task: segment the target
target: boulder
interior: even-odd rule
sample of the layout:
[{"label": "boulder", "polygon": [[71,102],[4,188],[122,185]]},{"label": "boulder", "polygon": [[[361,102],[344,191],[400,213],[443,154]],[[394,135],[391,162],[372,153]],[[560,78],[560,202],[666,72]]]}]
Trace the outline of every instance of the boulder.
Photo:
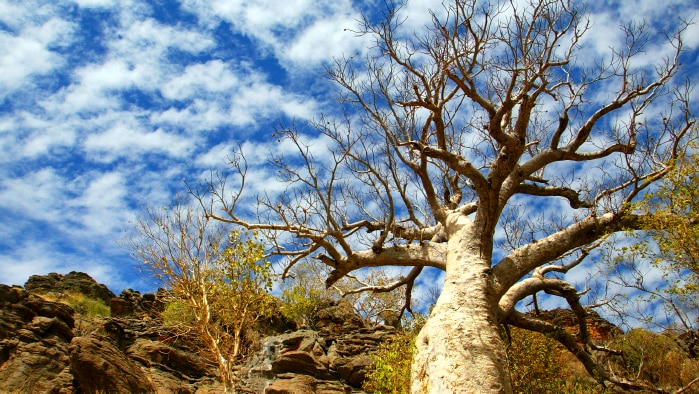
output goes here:
[{"label": "boulder", "polygon": [[361,354],[354,357],[343,357],[336,360],[334,364],[340,378],[355,387],[361,387],[369,370],[374,365],[372,358],[366,354]]},{"label": "boulder", "polygon": [[75,337],[69,346],[70,366],[78,387],[85,393],[155,393],[156,391],[141,368],[124,356],[122,352],[108,342],[102,341],[92,337]]},{"label": "boulder", "polygon": [[304,375],[290,375],[278,379],[264,389],[264,394],[315,394],[316,383],[317,381],[312,377]]},{"label": "boulder", "polygon": [[27,292],[22,288],[0,285],[0,392],[37,393],[55,393],[66,394],[74,392],[73,379],[69,366],[67,346],[73,337],[74,318],[72,308],[62,304],[46,301]]},{"label": "boulder", "polygon": [[91,277],[85,273],[73,271],[65,275],[55,273],[51,273],[47,275],[34,275],[29,278],[24,287],[26,291],[34,293],[49,293],[72,292],[81,293],[90,297],[99,299],[105,302],[105,304],[109,304],[110,300],[117,296],[104,285],[98,283]]},{"label": "boulder", "polygon": [[314,312],[312,318],[315,329],[325,336],[347,334],[364,327],[365,325],[361,317],[356,312],[351,304],[345,301],[324,301],[319,303]]},{"label": "boulder", "polygon": [[359,393],[367,373],[374,364],[370,355],[378,345],[392,337],[397,332],[394,327],[383,325],[366,326],[350,304],[342,302],[324,302],[314,313],[314,322],[318,331],[302,330],[264,338],[260,352],[252,360],[249,377],[258,379],[266,378],[269,384],[264,393],[341,393],[350,392]]},{"label": "boulder", "polygon": [[281,354],[278,358],[272,361],[272,371],[276,374],[290,372],[295,372],[305,374],[322,379],[329,379],[333,377],[328,370],[327,365],[318,360],[311,354],[309,352],[297,350],[292,350]]},{"label": "boulder", "polygon": [[114,297],[109,300],[110,311],[112,317],[123,317],[136,318],[155,317],[164,310],[165,304],[163,300],[166,295],[164,291],[160,290],[158,294],[148,293],[141,295],[141,293],[132,289],[124,289],[118,298]]},{"label": "boulder", "polygon": [[284,374],[264,389],[264,394],[348,394],[354,392],[351,388],[338,381],[324,380],[320,380],[306,375],[290,374]]},{"label": "boulder", "polygon": [[160,369],[167,371],[171,371],[181,377],[186,377],[187,380],[195,380],[203,377],[209,374],[209,370],[203,360],[199,356],[172,347],[159,341],[139,338],[127,349],[126,354],[132,359],[141,361],[145,366],[152,367],[156,366]]}]

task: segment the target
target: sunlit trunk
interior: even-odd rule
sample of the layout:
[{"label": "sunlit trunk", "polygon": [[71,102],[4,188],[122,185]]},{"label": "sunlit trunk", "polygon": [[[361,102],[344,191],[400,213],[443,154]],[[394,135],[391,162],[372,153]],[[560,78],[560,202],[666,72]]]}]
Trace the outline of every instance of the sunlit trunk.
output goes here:
[{"label": "sunlit trunk", "polygon": [[446,281],[441,294],[426,324],[418,336],[412,370],[412,393],[512,393],[504,344],[500,335],[493,302],[489,295],[490,279],[489,262],[484,261],[472,252],[466,231],[458,231],[459,239],[450,239],[448,248]]}]

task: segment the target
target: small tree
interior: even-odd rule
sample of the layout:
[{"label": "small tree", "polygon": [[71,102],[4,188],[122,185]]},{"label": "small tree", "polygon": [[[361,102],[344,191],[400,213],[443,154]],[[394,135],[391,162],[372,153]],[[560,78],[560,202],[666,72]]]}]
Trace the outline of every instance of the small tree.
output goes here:
[{"label": "small tree", "polygon": [[696,328],[696,323],[686,319],[683,312],[691,311],[697,318],[696,311],[699,306],[699,236],[699,175],[696,170],[699,166],[699,154],[695,153],[677,158],[672,164],[671,170],[659,185],[657,190],[645,196],[644,200],[634,206],[645,214],[641,227],[646,230],[657,247],[651,247],[646,239],[631,250],[652,259],[655,266],[662,269],[669,284],[666,295],[669,299],[673,299],[679,317],[686,329]]},{"label": "small tree", "polygon": [[[654,333],[641,328],[635,328],[615,340],[610,346],[621,351],[620,355],[610,358],[609,363],[614,366],[615,372],[632,380],[642,380],[660,387],[678,387],[689,386],[692,381],[696,381],[699,374],[699,360],[691,358],[680,346],[681,342],[674,333]],[[691,393],[699,393],[698,389],[691,387],[684,392]]]},{"label": "small tree", "polygon": [[699,180],[696,169],[699,164],[699,154],[689,152],[667,163],[668,172],[653,191],[646,194],[640,201],[629,204],[629,208],[640,215],[638,230],[625,234],[631,237],[618,238],[606,244],[602,255],[607,264],[602,273],[607,275],[606,287],[623,288],[627,294],[623,297],[607,295],[603,288],[598,298],[604,300],[598,304],[616,315],[617,320],[623,323],[632,322],[631,326],[644,325],[656,331],[683,333],[697,329],[699,322],[699,256]]},{"label": "small tree", "polygon": [[262,260],[264,250],[253,235],[236,230],[230,231],[219,222],[211,221],[198,210],[190,206],[180,203],[171,208],[158,211],[146,207],[146,215],[136,221],[133,231],[127,239],[126,245],[142,263],[141,268],[153,276],[168,289],[172,299],[165,313],[184,332],[195,332],[204,340],[217,363],[222,383],[227,391],[233,388],[234,379],[232,366],[241,353],[245,329],[253,326],[267,311],[272,283],[271,264]]},{"label": "small tree", "polygon": [[210,297],[220,326],[225,327],[233,336],[233,346],[228,358],[232,361],[237,359],[241,354],[241,347],[245,330],[255,326],[256,322],[262,317],[270,315],[275,305],[271,295],[273,274],[270,262],[263,260],[264,254],[264,249],[254,234],[246,234],[235,230],[230,232],[228,238],[229,246],[225,248],[215,265],[211,277],[212,285]]}]

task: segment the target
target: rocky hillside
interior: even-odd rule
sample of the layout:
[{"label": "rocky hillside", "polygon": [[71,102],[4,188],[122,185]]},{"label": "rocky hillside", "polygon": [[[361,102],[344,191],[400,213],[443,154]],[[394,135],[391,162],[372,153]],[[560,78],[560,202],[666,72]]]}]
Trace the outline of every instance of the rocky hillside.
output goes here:
[{"label": "rocky hillside", "polygon": [[[5,393],[221,393],[222,389],[216,378],[216,367],[192,338],[179,337],[160,326],[157,316],[163,306],[157,295],[126,290],[118,297],[84,273],[72,272],[66,275],[53,274],[31,277],[24,287],[0,285],[0,392]],[[359,393],[367,369],[371,364],[370,352],[394,334],[395,328],[382,325],[367,327],[348,304],[328,303],[316,311],[316,331],[303,330],[272,333],[261,340],[259,352],[236,371],[239,381],[238,393]],[[90,317],[74,310],[60,300],[68,293],[78,293],[105,301],[112,311],[109,317]]]}]

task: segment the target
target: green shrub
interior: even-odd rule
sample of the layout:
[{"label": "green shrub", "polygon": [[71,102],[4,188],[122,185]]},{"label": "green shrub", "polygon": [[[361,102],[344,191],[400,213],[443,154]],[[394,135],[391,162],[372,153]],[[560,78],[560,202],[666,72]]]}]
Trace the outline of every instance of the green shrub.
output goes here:
[{"label": "green shrub", "polygon": [[321,292],[312,288],[308,291],[303,285],[295,285],[295,286],[284,289],[282,293],[281,298],[284,303],[280,308],[284,317],[300,326],[305,323],[312,326],[312,316],[313,312],[320,301],[322,296]]},{"label": "green shrub", "polygon": [[363,387],[368,393],[385,394],[389,394],[410,393],[410,387],[411,363],[414,350],[414,344],[416,332],[406,331],[397,335],[390,341],[380,345],[372,356],[375,366],[373,370],[368,373]]},{"label": "green shrub", "polygon": [[367,375],[363,387],[366,392],[378,394],[401,394],[410,392],[411,367],[415,346],[415,341],[418,334],[425,322],[425,317],[421,315],[415,315],[411,321],[403,320],[405,329],[396,335],[390,340],[379,345],[375,353],[371,355],[374,362],[374,367]]},{"label": "green shrub", "polygon": [[[690,358],[687,353],[678,344],[678,339],[668,334],[660,334],[637,328],[630,331],[622,337],[616,340],[612,347],[623,351],[623,355],[615,360],[617,365],[615,369],[629,379],[634,379],[638,378],[651,384],[663,387],[681,387],[687,384],[699,375],[699,361]],[[695,393],[699,390],[687,391]]]},{"label": "green shrub", "polygon": [[529,394],[552,393],[598,394],[610,392],[592,379],[577,358],[554,339],[543,334],[514,327],[510,327],[510,341],[506,348],[514,393]]},{"label": "green shrub", "polygon": [[187,302],[180,300],[174,300],[176,301],[171,301],[166,304],[164,309],[161,313],[161,317],[163,321],[163,325],[170,327],[186,324],[192,324],[195,320],[194,312]]},{"label": "green shrub", "polygon": [[507,352],[514,393],[553,393],[566,392],[566,381],[560,355],[565,351],[557,341],[542,334],[511,327],[510,332],[511,340],[507,347]]},{"label": "green shrub", "polygon": [[111,312],[109,307],[103,300],[91,297],[79,292],[66,292],[64,293],[57,293],[41,294],[42,297],[50,301],[59,302],[68,305],[80,316],[87,317],[110,316]]}]

